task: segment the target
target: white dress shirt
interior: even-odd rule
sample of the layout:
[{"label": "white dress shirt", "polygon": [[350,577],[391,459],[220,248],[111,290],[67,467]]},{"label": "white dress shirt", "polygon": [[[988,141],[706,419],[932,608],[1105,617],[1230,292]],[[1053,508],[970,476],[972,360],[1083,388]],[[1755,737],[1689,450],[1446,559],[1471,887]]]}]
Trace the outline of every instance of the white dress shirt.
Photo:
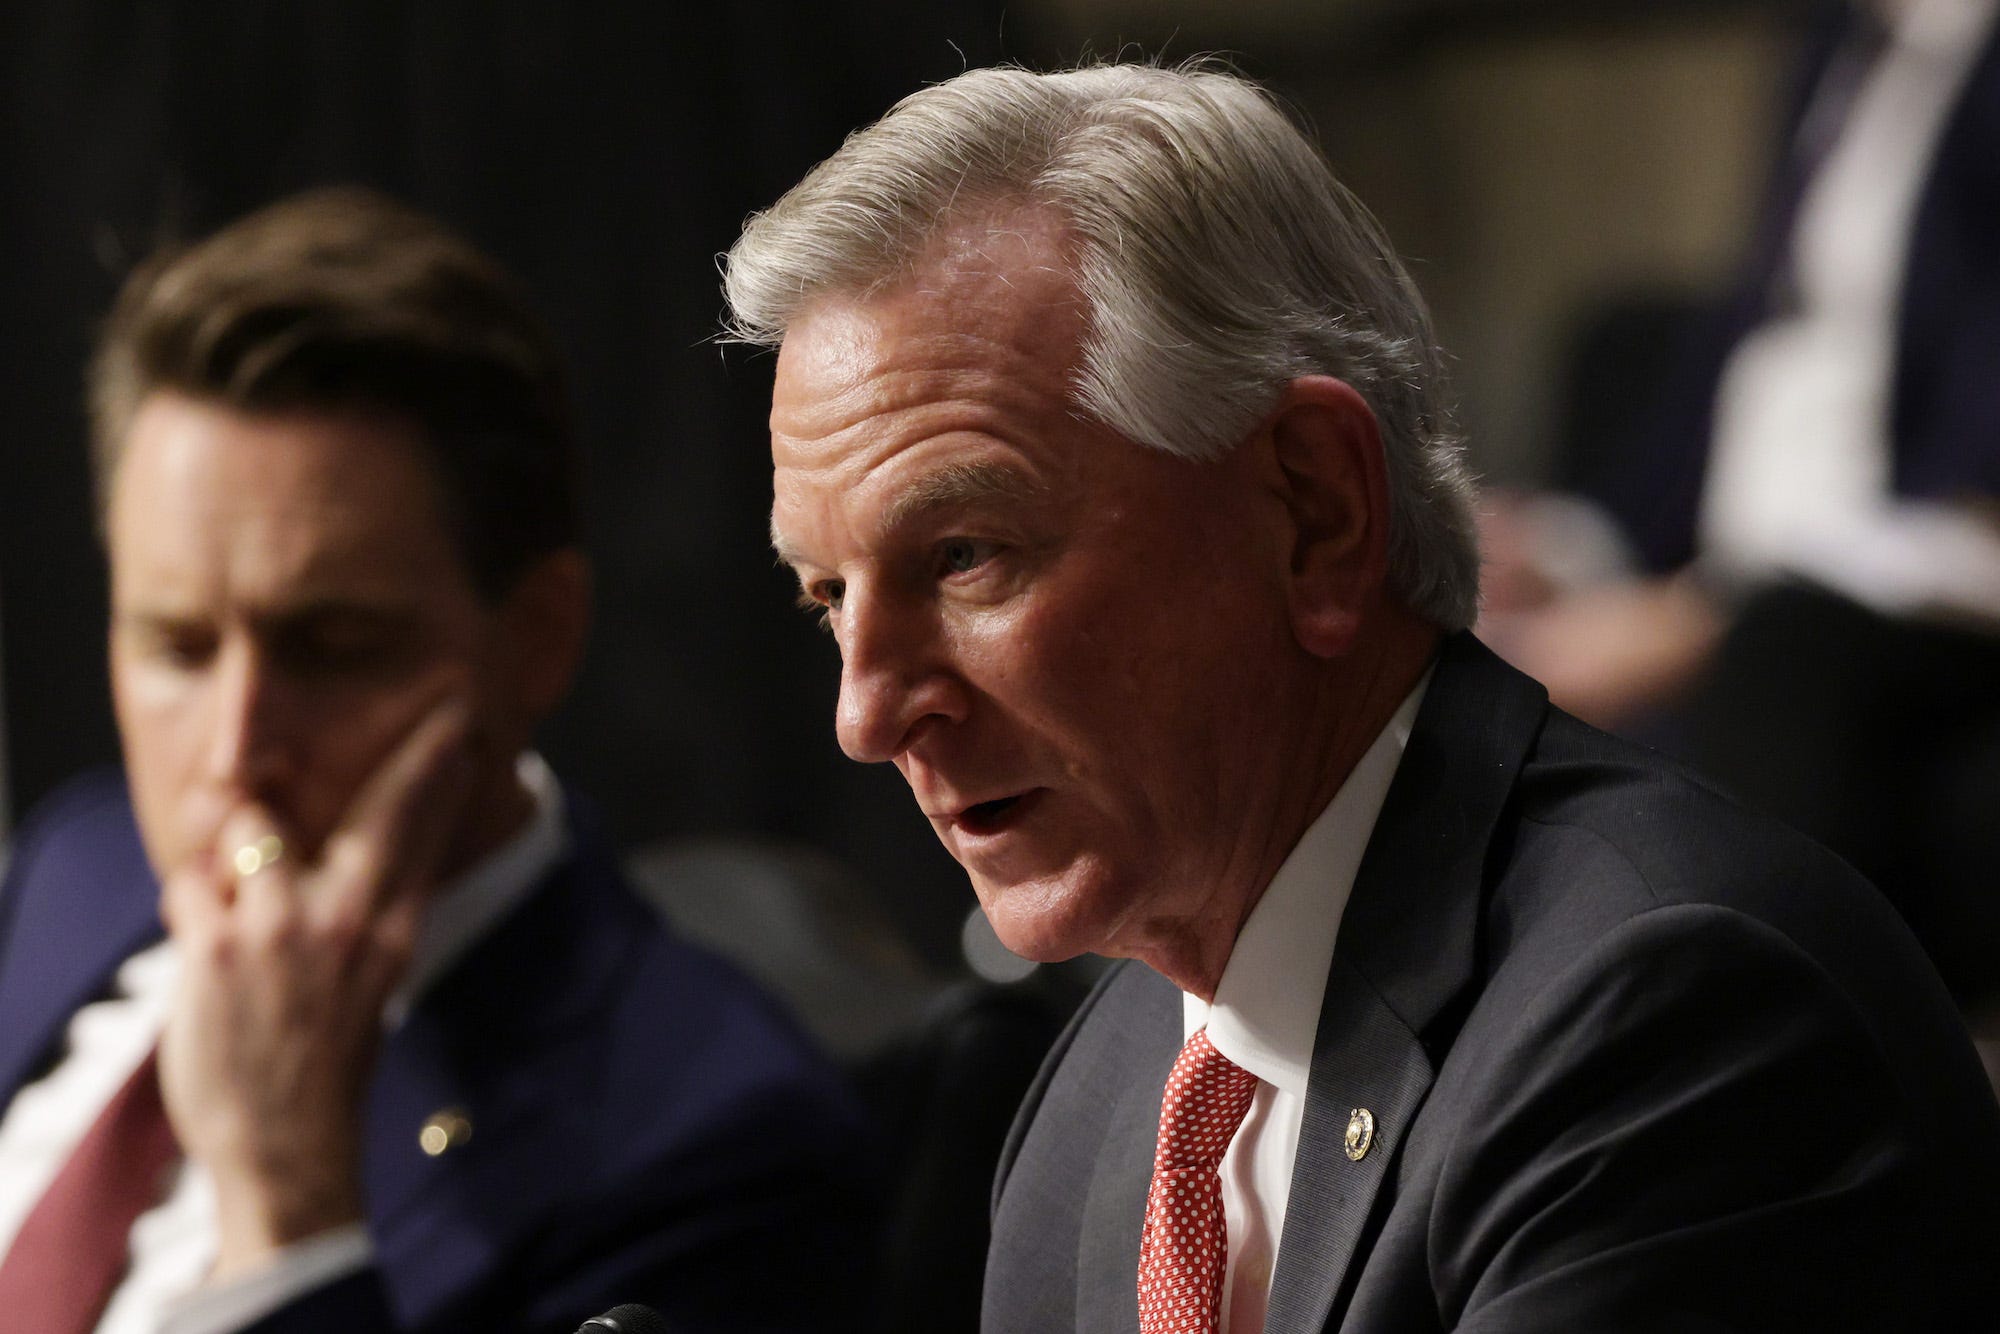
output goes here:
[{"label": "white dress shirt", "polygon": [[[131,1232],[131,1263],[96,1327],[98,1334],[233,1334],[296,1297],[371,1262],[374,1251],[362,1224],[339,1228],[288,1247],[272,1264],[227,1284],[203,1286],[218,1245],[213,1183],[199,1165],[183,1161],[164,1200],[137,1220]],[[110,994],[76,1012],[66,1032],[62,1057],[45,1077],[21,1089],[0,1118],[0,1255],[10,1248],[20,1227],[95,1120],[157,1042],[172,1002],[179,962],[170,938],[130,958],[118,970]],[[385,1007],[384,1028],[398,1027],[416,998],[523,900],[569,847],[559,787],[541,758],[528,753],[518,763],[521,780],[535,801],[532,817],[514,837],[439,893],[421,930],[409,976]]]},{"label": "white dress shirt", "polygon": [[1205,1027],[1216,1050],[1260,1079],[1249,1111],[1223,1158],[1220,1171],[1229,1252],[1220,1324],[1223,1334],[1261,1334],[1285,1214],[1322,1002],[1339,926],[1360,861],[1412,730],[1429,678],[1428,673],[1405,699],[1289,855],[1245,921],[1210,1004],[1184,992],[1184,1026],[1187,1037]]},{"label": "white dress shirt", "polygon": [[1891,41],[1858,88],[1837,139],[1803,197],[1793,234],[1790,278],[1797,294],[1796,313],[1761,325],[1734,349],[1718,386],[1712,451],[1699,514],[1703,564],[1727,582],[1754,582],[1787,573],[1809,577],[1883,614],[1964,617],[2000,624],[2000,538],[1987,522],[1954,503],[1895,497],[1891,483],[1891,400],[1900,295],[1916,207],[1952,109],[1995,20],[1996,0],[1908,0],[1882,7]]}]

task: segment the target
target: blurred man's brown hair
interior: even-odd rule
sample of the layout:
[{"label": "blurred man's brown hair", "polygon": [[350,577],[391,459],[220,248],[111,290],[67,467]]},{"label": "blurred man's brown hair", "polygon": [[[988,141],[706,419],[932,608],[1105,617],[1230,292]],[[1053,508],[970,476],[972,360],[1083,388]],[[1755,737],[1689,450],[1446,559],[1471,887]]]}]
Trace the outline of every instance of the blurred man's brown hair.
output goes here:
[{"label": "blurred man's brown hair", "polygon": [[89,372],[89,406],[99,494],[107,493],[132,418],[149,395],[167,391],[249,412],[380,413],[417,426],[434,468],[452,529],[476,586],[489,598],[500,597],[537,556],[579,543],[578,461],[556,345],[515,282],[489,259],[434,220],[364,188],[336,187],[296,195],[248,216],[198,243],[160,253],[133,272],[108,318]]}]

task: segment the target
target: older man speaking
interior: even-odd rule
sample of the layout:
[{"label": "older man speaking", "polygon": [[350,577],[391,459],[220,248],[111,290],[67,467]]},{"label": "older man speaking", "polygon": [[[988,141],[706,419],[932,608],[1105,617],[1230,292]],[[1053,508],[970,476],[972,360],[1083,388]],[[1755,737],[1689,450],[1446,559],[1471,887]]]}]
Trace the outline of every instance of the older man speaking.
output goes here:
[{"label": "older man speaking", "polygon": [[772,423],[775,542],[842,652],[837,733],[851,757],[896,763],[1007,944],[1037,960],[1094,951],[1138,961],[1113,970],[1056,1050],[1021,1114],[997,1184],[984,1320],[989,1331],[1952,1329],[1989,1293],[2000,1190],[2000,1121],[1941,986],[1891,911],[1836,859],[1646,754],[1578,724],[1466,634],[1478,596],[1471,488],[1440,392],[1439,360],[1419,297],[1376,226],[1265,93],[1226,72],[1111,66],[1055,74],[978,70],[908,98],[750,223],[726,263],[735,336],[779,349]]}]

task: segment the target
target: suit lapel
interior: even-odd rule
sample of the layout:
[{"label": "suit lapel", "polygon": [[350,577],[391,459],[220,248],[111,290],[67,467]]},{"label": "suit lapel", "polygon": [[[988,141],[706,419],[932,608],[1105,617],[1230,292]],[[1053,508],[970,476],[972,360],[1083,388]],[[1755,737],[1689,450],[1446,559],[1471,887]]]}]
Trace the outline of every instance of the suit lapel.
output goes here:
[{"label": "suit lapel", "polygon": [[[590,1024],[630,951],[649,925],[645,907],[623,891],[615,866],[573,809],[572,823],[578,850],[427,993],[406,1022],[385,1044],[369,1096],[364,1172],[370,1219],[402,1315],[426,1315],[441,1296],[478,1287],[476,1277],[500,1262],[517,1240],[503,1224],[541,1216],[534,1199],[568,1187],[548,1150],[564,1141],[552,1122],[568,1114],[569,1103],[549,1090],[584,1084],[598,1072],[569,1066],[588,1059],[569,1035]],[[440,1112],[463,1117],[471,1126],[470,1137],[434,1152],[420,1145],[421,1130]]]},{"label": "suit lapel", "polygon": [[[1266,1324],[1267,1334],[1309,1334],[1329,1327],[1343,1292],[1351,1290],[1355,1261],[1379,1195],[1435,1076],[1422,1040],[1430,1023],[1473,979],[1486,858],[1495,826],[1546,711],[1546,695],[1537,684],[1508,668],[1467,633],[1448,639],[1361,865],[1341,926],[1317,1030],[1305,1112]],[[1374,1118],[1374,1142],[1359,1160],[1350,1160],[1345,1144],[1351,1112],[1362,1107]]]},{"label": "suit lapel", "polygon": [[[1405,1128],[1413,1121],[1435,1075],[1421,1047],[1366,980],[1337,954],[1322,1012],[1342,1016],[1332,1027],[1321,1021],[1265,1328],[1266,1334],[1305,1334],[1325,1327]],[[1344,1147],[1352,1111],[1365,1107],[1375,1119],[1374,1142],[1362,1159],[1350,1161]]]},{"label": "suit lapel", "polygon": [[[1097,1334],[1137,1334],[1137,1279],[1146,1203],[1150,1187],[1160,1114],[1161,1092],[1180,1043],[1179,993],[1162,979],[1154,992],[1162,999],[1147,1016],[1147,1037],[1126,1047],[1134,1068],[1131,1077],[1119,1081],[1120,1092],[1110,1113],[1085,1198],[1078,1247],[1076,1329]],[[1156,1028],[1160,1041],[1151,1040]]]}]

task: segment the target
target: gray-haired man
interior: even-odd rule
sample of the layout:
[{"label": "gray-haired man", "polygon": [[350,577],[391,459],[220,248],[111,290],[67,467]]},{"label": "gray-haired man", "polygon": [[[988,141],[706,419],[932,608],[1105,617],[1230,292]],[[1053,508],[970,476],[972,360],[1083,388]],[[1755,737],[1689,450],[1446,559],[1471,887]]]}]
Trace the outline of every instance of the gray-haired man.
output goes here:
[{"label": "gray-haired man", "polygon": [[1735,809],[1654,758],[1579,725],[1465,634],[1478,597],[1470,495],[1421,302],[1378,230],[1264,93],[1225,73],[1121,66],[1048,75],[980,70],[908,98],[747,227],[726,272],[737,336],[780,348],[772,422],[775,543],[830,626],[844,660],[836,729],[850,756],[896,763],[1008,945],[1039,960],[1092,951],[1131,958],[1090,999],[1033,1090],[1001,1167],[984,1313],[989,1331],[1959,1328],[1958,1305],[1983,1300],[2000,1199],[2000,1122],[1941,987],[1891,912],[1849,870],[1801,839]]}]

